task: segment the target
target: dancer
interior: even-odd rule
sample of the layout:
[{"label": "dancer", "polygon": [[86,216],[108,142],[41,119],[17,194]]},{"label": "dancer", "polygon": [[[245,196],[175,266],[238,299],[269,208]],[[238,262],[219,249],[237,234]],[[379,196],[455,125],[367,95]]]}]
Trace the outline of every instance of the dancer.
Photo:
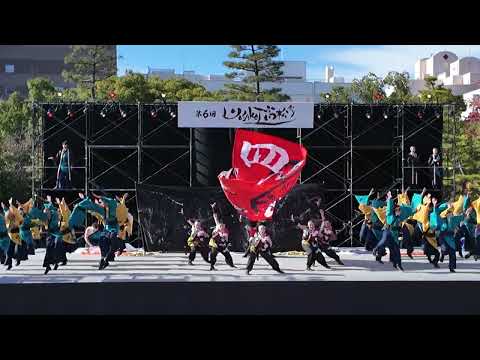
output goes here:
[{"label": "dancer", "polygon": [[69,189],[71,186],[71,155],[69,150],[67,141],[62,141],[62,149],[57,153],[55,157],[49,157],[48,160],[55,160],[58,164],[57,175],[57,179],[55,189]]},{"label": "dancer", "polygon": [[[417,207],[417,211],[413,217],[417,222],[419,228],[421,232],[421,236],[423,244],[424,253],[429,261],[435,268],[439,268],[438,261],[439,263],[440,254],[437,248],[438,246],[438,242],[435,235],[435,231],[430,227],[431,212],[432,206],[432,199],[431,194],[428,194],[422,198],[422,204]],[[414,205],[417,203],[416,201]]]},{"label": "dancer", "polygon": [[60,235],[58,210],[54,206],[49,195],[46,200],[47,200],[44,204],[44,212],[46,220],[47,239],[46,250],[43,265],[45,268],[44,274],[48,274],[48,272],[52,270],[51,266],[54,265],[54,270],[58,269],[59,262],[57,254],[57,250],[63,247],[63,240]]},{"label": "dancer", "polygon": [[330,222],[331,221],[326,220],[323,210],[321,210],[322,223],[319,232],[319,238],[318,245],[320,251],[325,253],[328,256],[333,259],[340,265],[344,265],[339,256],[335,251],[335,250],[330,247],[330,242],[337,239],[336,234]]},{"label": "dancer", "polygon": [[[85,222],[86,214],[88,212],[95,216],[102,225],[105,221],[105,208],[101,206],[99,201],[94,203],[93,201],[82,193],[78,193],[81,200],[74,208],[70,217],[69,223],[72,228],[76,228]],[[102,229],[89,236],[90,241],[94,240],[98,242],[101,257],[98,270],[102,270],[109,266],[109,262],[111,249],[111,232],[104,229]]]},{"label": "dancer", "polygon": [[133,216],[128,212],[128,208],[126,206],[126,200],[129,193],[125,193],[122,197],[115,196],[118,202],[117,205],[116,215],[119,226],[118,240],[120,240],[118,244],[118,256],[120,256],[126,248],[125,243],[127,241],[128,237],[132,235],[133,229]]},{"label": "dancer", "polygon": [[395,269],[403,270],[401,263],[400,245],[399,242],[400,224],[411,215],[412,211],[411,207],[403,205],[396,207],[390,190],[387,194],[386,221],[382,238],[378,246],[380,247],[387,246],[390,251],[390,259]]},{"label": "dancer", "polygon": [[312,220],[308,220],[307,226],[299,224],[298,222],[297,227],[303,231],[302,239],[301,244],[303,249],[307,255],[306,271],[312,271],[311,266],[317,261],[323,266],[328,269],[330,269],[330,267],[327,263],[319,247],[320,235],[320,231]]},{"label": "dancer", "polygon": [[455,272],[456,266],[456,245],[454,235],[458,228],[463,217],[462,215],[454,216],[454,207],[452,203],[445,203],[438,206],[436,198],[432,200],[434,208],[433,209],[434,214],[431,226],[439,232],[439,240],[441,247],[441,256],[440,261],[443,262],[444,256],[449,255],[449,268],[450,272]]},{"label": "dancer", "polygon": [[[400,224],[402,239],[402,245],[406,248],[407,252],[407,256],[413,259],[414,244],[414,235],[415,231],[416,221],[410,216],[404,221]],[[408,196],[409,186],[407,189],[402,191],[397,197],[397,202],[399,206],[406,206],[413,207]],[[412,208],[412,214],[414,212]]]},{"label": "dancer", "polygon": [[105,226],[104,231],[107,239],[108,247],[107,256],[105,262],[108,265],[110,261],[115,261],[115,252],[122,249],[123,242],[118,238],[119,230],[119,223],[117,217],[117,208],[118,204],[116,200],[105,196],[102,196],[92,193],[92,196],[96,198],[96,203],[104,209],[105,217],[104,215],[103,219]]},{"label": "dancer", "polygon": [[210,252],[210,270],[216,270],[214,266],[216,262],[217,254],[221,253],[225,258],[226,263],[231,267],[237,267],[233,264],[233,260],[229,250],[230,243],[229,242],[229,234],[228,230],[225,225],[220,219],[220,215],[216,203],[214,203],[210,205],[212,206],[214,220],[216,225],[212,233],[212,236],[209,242]]},{"label": "dancer", "polygon": [[257,254],[263,257],[272,268],[276,271],[280,273],[284,273],[280,268],[278,263],[274,257],[271,251],[272,245],[272,241],[270,237],[267,233],[265,225],[259,225],[257,233],[255,235],[253,244],[251,245],[246,272],[248,276],[253,268],[254,263],[257,258]]},{"label": "dancer", "polygon": [[16,265],[19,265],[24,255],[21,250],[22,248],[22,241],[20,237],[20,227],[23,222],[23,218],[21,214],[15,206],[13,206],[13,200],[11,197],[9,200],[9,207],[5,207],[2,202],[2,205],[5,216],[5,221],[8,235],[10,240],[6,255],[5,264],[8,267],[5,269],[10,270],[12,266],[13,259],[16,259]]},{"label": "dancer", "polygon": [[8,234],[5,218],[5,214],[4,209],[6,208],[4,204],[2,203],[1,202],[0,217],[0,264],[4,266],[6,259],[6,253],[7,253],[10,241]]},{"label": "dancer", "polygon": [[209,253],[208,240],[208,233],[204,229],[200,221],[188,219],[187,221],[191,226],[191,233],[187,241],[187,245],[189,248],[188,264],[192,266],[196,255],[197,250],[200,251],[201,256],[206,262],[210,264],[210,260],[208,258]]},{"label": "dancer", "polygon": [[368,195],[355,195],[356,200],[359,204],[358,208],[362,212],[364,216],[364,220],[361,227],[359,237],[361,242],[365,242],[365,249],[368,251],[372,251],[375,247],[381,238],[382,230],[383,225],[377,215],[373,209],[374,207],[377,208],[384,206],[378,197],[379,195],[377,193],[377,199],[369,202],[369,198],[375,193],[373,187]]}]

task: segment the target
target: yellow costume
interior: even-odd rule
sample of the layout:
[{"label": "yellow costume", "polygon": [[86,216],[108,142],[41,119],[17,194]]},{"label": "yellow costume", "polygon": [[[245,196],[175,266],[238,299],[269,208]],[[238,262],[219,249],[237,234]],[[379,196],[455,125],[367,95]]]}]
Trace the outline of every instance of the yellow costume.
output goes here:
[{"label": "yellow costume", "polygon": [[67,204],[63,198],[62,200],[59,204],[60,224],[60,231],[63,235],[63,241],[70,244],[75,244],[76,240],[74,234],[69,228],[68,221],[70,217],[71,212]]},{"label": "yellow costume", "polygon": [[5,216],[5,220],[8,233],[9,237],[10,237],[11,241],[18,245],[21,245],[21,240],[19,232],[19,227],[23,222],[23,218],[17,208],[12,205],[11,204]]}]

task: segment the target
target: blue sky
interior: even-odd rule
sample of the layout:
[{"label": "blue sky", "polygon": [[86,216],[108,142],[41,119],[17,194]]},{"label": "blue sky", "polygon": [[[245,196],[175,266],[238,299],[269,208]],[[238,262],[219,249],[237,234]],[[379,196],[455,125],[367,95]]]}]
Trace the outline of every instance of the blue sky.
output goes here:
[{"label": "blue sky", "polygon": [[[307,62],[307,80],[323,80],[324,68],[326,64],[335,66],[335,76],[343,76],[348,81],[372,71],[381,77],[390,70],[410,72],[413,78],[415,60],[421,58],[428,57],[433,53],[444,50],[452,51],[460,57],[469,56],[480,57],[480,45],[383,45],[379,46],[345,45],[336,46],[328,45],[280,45],[282,51],[280,56],[280,60],[301,60]],[[123,75],[127,69],[146,74],[148,67],[174,69],[177,74],[191,69],[201,75],[216,74],[224,74],[226,70],[221,63],[228,58],[229,46],[225,45],[119,45],[117,53],[124,58],[118,61],[119,75]]]}]

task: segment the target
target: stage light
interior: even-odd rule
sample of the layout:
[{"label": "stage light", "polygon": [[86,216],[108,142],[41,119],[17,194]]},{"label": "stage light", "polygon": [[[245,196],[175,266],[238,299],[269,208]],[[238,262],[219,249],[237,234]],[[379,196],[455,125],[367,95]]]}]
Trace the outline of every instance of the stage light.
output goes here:
[{"label": "stage light", "polygon": [[166,96],[165,92],[164,94],[163,92],[161,95],[162,98],[165,98]]},{"label": "stage light", "polygon": [[154,109],[152,109],[150,113],[151,117],[153,118],[157,118],[157,111]]},{"label": "stage light", "polygon": [[423,114],[420,110],[417,114],[417,116],[420,120],[421,119],[423,118]]},{"label": "stage light", "polygon": [[438,119],[439,119],[441,115],[440,114],[437,110],[435,113],[435,117]]},{"label": "stage light", "polygon": [[53,110],[52,109],[48,109],[47,114],[48,118],[53,118],[54,116]]},{"label": "stage light", "polygon": [[67,116],[70,118],[74,118],[75,114],[74,113],[71,109],[68,109],[67,112]]},{"label": "stage light", "polygon": [[388,119],[388,115],[385,111],[383,114],[384,119]]},{"label": "stage light", "polygon": [[83,110],[83,113],[86,114],[87,114],[88,110],[88,109],[86,106]]},{"label": "stage light", "polygon": [[106,117],[106,115],[104,111],[103,110],[100,112],[100,116],[104,118]]},{"label": "stage light", "polygon": [[337,120],[339,118],[339,114],[336,112],[335,111],[334,116]]},{"label": "stage light", "polygon": [[176,114],[172,111],[171,110],[170,114],[172,118],[175,118],[176,116]]},{"label": "stage light", "polygon": [[319,112],[317,115],[318,120],[319,119],[321,118],[321,114]]},{"label": "stage light", "polygon": [[371,118],[371,114],[370,113],[366,113],[366,115],[365,115],[367,119],[370,119]]},{"label": "stage light", "polygon": [[124,109],[120,109],[120,114],[122,118],[126,118],[127,115],[125,111],[122,110]]}]

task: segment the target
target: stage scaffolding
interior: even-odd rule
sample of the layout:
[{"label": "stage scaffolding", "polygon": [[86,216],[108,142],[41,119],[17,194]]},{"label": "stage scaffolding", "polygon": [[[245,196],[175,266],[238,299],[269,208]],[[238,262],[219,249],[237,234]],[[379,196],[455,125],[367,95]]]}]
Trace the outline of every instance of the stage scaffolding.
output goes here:
[{"label": "stage scaffolding", "polygon": [[[177,128],[177,105],[164,103],[147,104],[91,103],[33,103],[33,118],[34,140],[32,146],[32,195],[37,194],[44,197],[46,193],[55,193],[65,197],[70,204],[76,200],[78,192],[95,192],[106,195],[122,192],[129,192],[130,206],[137,222],[135,184],[191,187],[193,183],[193,142],[192,129]],[[410,143],[417,141],[431,147],[429,143],[443,142],[443,195],[448,196],[455,191],[457,121],[454,105],[408,104],[389,105],[379,104],[336,104],[329,103],[315,105],[313,129],[297,129],[296,139],[308,150],[307,164],[300,179],[300,183],[318,183],[324,185],[326,197],[324,204],[325,211],[335,223],[345,225],[346,236],[337,245],[360,245],[357,235],[364,216],[358,210],[354,194],[366,194],[373,185],[383,197],[389,190],[400,190],[408,186],[405,182],[407,166],[405,157]],[[79,174],[72,189],[55,192],[56,167],[48,163],[47,158],[56,152],[65,138],[74,145],[78,155],[73,169]],[[136,167],[136,175],[121,168],[128,165]],[[443,131],[432,125],[443,121]],[[50,110],[53,117],[46,116]]]},{"label": "stage scaffolding", "polygon": [[[88,193],[92,192],[111,197],[116,193],[129,193],[127,204],[138,226],[138,214],[136,210],[135,184],[157,184],[162,181],[164,186],[192,186],[192,129],[178,129],[176,125],[177,105],[167,103],[159,104],[121,104],[114,102],[100,103],[60,103],[39,103],[33,105],[33,128],[34,140],[32,144],[32,197],[36,194],[44,198],[48,194],[65,198],[70,207],[78,198],[77,192]],[[48,158],[56,153],[66,138],[74,157],[75,182],[72,176],[72,188],[67,190],[55,190],[56,166],[49,163]],[[121,166],[135,166],[136,173],[126,170]],[[178,162],[182,163],[180,167],[182,171],[178,171]],[[141,238],[139,233],[133,241]]]},{"label": "stage scaffolding", "polygon": [[[303,174],[300,183],[324,183],[327,178],[331,184],[325,184],[325,189],[328,199],[324,205],[325,211],[329,217],[344,225],[348,234],[337,246],[343,246],[348,243],[352,246],[361,245],[358,239],[358,233],[364,217],[358,209],[354,194],[367,194],[372,186],[383,196],[390,190],[398,192],[410,186],[411,191],[420,192],[422,189],[406,183],[406,171],[407,167],[406,156],[410,143],[415,140],[424,146],[432,148],[432,144],[440,148],[443,158],[442,198],[449,198],[456,191],[455,174],[458,166],[456,158],[456,135],[458,119],[455,115],[455,105],[428,104],[400,105],[366,104],[330,104],[315,105],[314,129],[297,129],[297,139],[308,151],[308,162],[317,164],[318,168],[307,176]],[[390,144],[377,138],[372,144],[361,139],[384,127],[388,121],[392,131]],[[308,144],[308,139],[322,132],[323,140],[330,139],[320,144]],[[372,174],[384,177],[372,182],[364,182]],[[370,161],[369,156],[379,152],[381,161]],[[325,162],[326,154],[334,150],[335,156]],[[443,122],[444,129],[439,129],[432,124]],[[345,219],[340,215],[346,206]],[[384,132],[379,132],[378,136],[386,136]],[[336,122],[341,124],[331,126]],[[427,186],[428,191],[433,190]]]}]

